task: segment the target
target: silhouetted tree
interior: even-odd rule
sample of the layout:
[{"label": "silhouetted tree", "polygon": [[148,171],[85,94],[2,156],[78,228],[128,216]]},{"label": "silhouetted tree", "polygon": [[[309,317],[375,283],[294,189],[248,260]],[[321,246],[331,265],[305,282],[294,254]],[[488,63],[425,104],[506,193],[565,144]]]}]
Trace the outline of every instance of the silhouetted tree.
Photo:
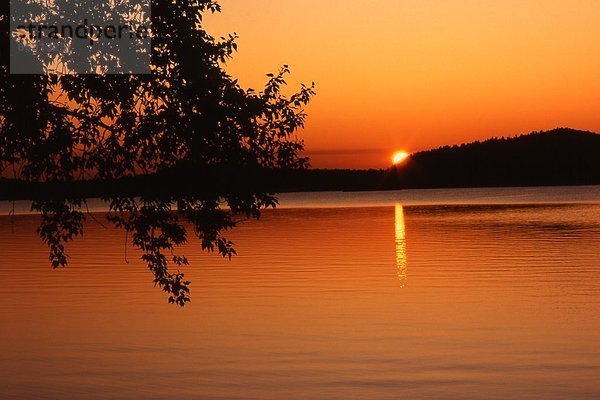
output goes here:
[{"label": "silhouetted tree", "polygon": [[[286,65],[276,74],[271,74],[263,91],[245,90],[221,68],[237,49],[234,35],[217,41],[202,28],[204,13],[220,11],[219,3],[207,0],[177,1],[152,0],[152,59],[150,75],[72,75],[47,72],[39,75],[11,75],[9,69],[9,42],[16,39],[10,30],[8,1],[1,4],[0,72],[0,174],[31,182],[64,183],[94,179],[110,180],[182,170],[211,171],[202,175],[207,181],[188,182],[195,190],[179,190],[157,196],[134,197],[112,194],[105,196],[110,206],[109,220],[130,233],[134,245],[143,251],[142,257],[154,275],[155,283],[170,295],[169,301],[181,305],[189,301],[189,283],[180,271],[171,272],[170,266],[180,267],[188,264],[187,258],[174,254],[174,249],[188,240],[187,226],[191,225],[204,250],[217,251],[226,258],[235,254],[234,245],[223,236],[224,231],[235,226],[237,215],[259,218],[261,209],[277,205],[274,195],[246,185],[244,190],[215,191],[214,182],[234,176],[236,171],[267,169],[303,169],[308,161],[300,156],[304,143],[295,135],[306,119],[303,109],[314,94],[314,86],[302,86],[299,92],[287,98],[281,91],[289,71]],[[59,194],[40,193],[32,207],[43,215],[39,235],[49,245],[51,265],[56,268],[68,265],[64,245],[83,233],[86,199],[75,196],[64,198]],[[66,71],[74,70],[81,59],[64,56],[59,62]],[[99,8],[97,13],[111,13],[111,9]],[[55,6],[58,11],[65,0],[57,0]]]}]

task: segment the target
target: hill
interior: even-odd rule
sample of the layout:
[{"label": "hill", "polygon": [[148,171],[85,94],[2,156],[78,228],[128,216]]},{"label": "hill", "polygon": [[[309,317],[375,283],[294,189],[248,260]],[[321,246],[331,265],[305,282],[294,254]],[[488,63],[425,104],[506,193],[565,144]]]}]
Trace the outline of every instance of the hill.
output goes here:
[{"label": "hill", "polygon": [[562,128],[544,132],[537,132],[510,138],[494,138],[484,141],[452,146],[446,146],[413,154],[405,164],[385,170],[313,170],[273,171],[221,168],[199,170],[188,165],[156,175],[132,177],[116,181],[90,181],[63,183],[32,183],[0,179],[0,199],[28,199],[70,196],[79,197],[103,197],[113,195],[137,196],[142,195],[167,197],[181,193],[210,194],[244,192],[257,190],[275,192],[391,190],[414,188],[429,188],[572,185],[587,185],[600,184],[600,135],[592,132]]},{"label": "hill", "polygon": [[518,186],[600,184],[600,135],[592,132],[561,128],[549,131],[532,133],[511,138],[497,138],[455,146],[447,146],[414,154],[408,163],[394,169],[396,183],[406,187],[463,187],[486,186]]}]

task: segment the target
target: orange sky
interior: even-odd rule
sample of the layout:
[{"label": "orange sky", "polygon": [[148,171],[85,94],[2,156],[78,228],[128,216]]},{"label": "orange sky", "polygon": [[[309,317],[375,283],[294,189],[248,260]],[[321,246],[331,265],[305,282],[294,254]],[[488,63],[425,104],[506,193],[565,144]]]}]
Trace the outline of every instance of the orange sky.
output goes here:
[{"label": "orange sky", "polygon": [[600,131],[600,2],[593,0],[324,0],[220,0],[224,13],[206,18],[206,27],[212,34],[239,33],[239,52],[227,67],[243,86],[260,88],[265,81],[265,75],[287,62],[294,73],[289,83],[316,81],[318,95],[308,109],[310,117],[303,135],[315,167],[387,167],[394,150],[416,151],[428,148],[503,135],[507,136],[562,126]]}]

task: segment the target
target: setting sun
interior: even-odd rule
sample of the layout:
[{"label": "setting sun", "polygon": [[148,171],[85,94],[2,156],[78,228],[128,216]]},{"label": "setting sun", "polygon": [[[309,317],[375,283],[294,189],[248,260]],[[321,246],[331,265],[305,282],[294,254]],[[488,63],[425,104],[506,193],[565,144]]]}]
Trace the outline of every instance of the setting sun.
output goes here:
[{"label": "setting sun", "polygon": [[392,162],[394,165],[398,165],[401,164],[407,160],[410,156],[410,154],[404,151],[395,152],[392,158]]}]

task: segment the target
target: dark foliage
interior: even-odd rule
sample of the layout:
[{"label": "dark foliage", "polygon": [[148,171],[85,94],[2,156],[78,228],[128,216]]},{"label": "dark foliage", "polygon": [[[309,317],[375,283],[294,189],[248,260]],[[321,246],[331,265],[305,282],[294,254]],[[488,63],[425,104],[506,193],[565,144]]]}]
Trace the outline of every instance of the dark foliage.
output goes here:
[{"label": "dark foliage", "polygon": [[[202,180],[182,181],[165,189],[153,186],[141,196],[108,190],[99,194],[110,204],[109,221],[127,231],[154,275],[154,282],[170,295],[170,302],[182,305],[189,301],[189,283],[180,271],[171,272],[169,266],[182,267],[188,263],[186,258],[174,254],[174,249],[189,240],[185,224],[191,225],[204,250],[217,251],[226,258],[235,255],[234,245],[223,236],[223,232],[233,227],[238,216],[259,218],[261,209],[277,205],[274,195],[250,184],[239,190],[234,184],[214,185],[247,170],[303,169],[308,161],[299,156],[304,144],[295,134],[306,118],[303,108],[313,95],[313,86],[303,86],[299,92],[289,97],[281,93],[289,70],[286,65],[276,74],[268,75],[268,82],[262,91],[244,90],[221,66],[237,49],[234,35],[217,41],[201,27],[204,13],[220,11],[219,3],[207,0],[177,1],[152,0],[152,75],[70,75],[51,73],[36,75],[9,75],[9,2],[0,5],[0,176],[20,181],[26,187],[36,187],[28,195],[35,200],[33,208],[41,213],[40,237],[50,246],[53,267],[67,266],[64,244],[83,233],[85,192],[67,189],[88,182],[123,182],[139,176],[164,176],[175,171],[197,171]],[[79,60],[66,58],[62,62],[66,69]],[[160,185],[162,180],[150,180],[148,185]],[[111,13],[110,9],[100,7],[96,12]],[[63,0],[55,1],[59,10]]]},{"label": "dark foliage", "polygon": [[329,170],[307,169],[283,170],[245,170],[241,173],[219,169],[218,175],[228,178],[216,181],[207,178],[218,173],[205,170],[182,169],[167,172],[163,175],[138,176],[117,181],[91,181],[62,185],[33,184],[16,181],[0,181],[0,199],[20,199],[38,197],[43,194],[52,198],[51,193],[69,193],[73,197],[98,197],[105,193],[135,196],[153,196],[171,193],[193,193],[196,189],[185,182],[211,182],[201,187],[208,192],[228,192],[235,188],[242,192],[259,187],[266,192],[339,191],[391,190],[418,188],[572,185],[600,184],[600,162],[596,154],[600,154],[600,134],[563,129],[509,138],[495,139],[456,146],[449,146],[414,154],[404,165],[384,170]]},{"label": "dark foliage", "polygon": [[407,163],[396,169],[394,179],[396,184],[408,187],[465,187],[488,186],[522,186],[600,184],[600,134],[563,128],[545,132],[537,132],[512,138],[498,138],[456,146],[448,146],[437,149],[414,154]]}]

